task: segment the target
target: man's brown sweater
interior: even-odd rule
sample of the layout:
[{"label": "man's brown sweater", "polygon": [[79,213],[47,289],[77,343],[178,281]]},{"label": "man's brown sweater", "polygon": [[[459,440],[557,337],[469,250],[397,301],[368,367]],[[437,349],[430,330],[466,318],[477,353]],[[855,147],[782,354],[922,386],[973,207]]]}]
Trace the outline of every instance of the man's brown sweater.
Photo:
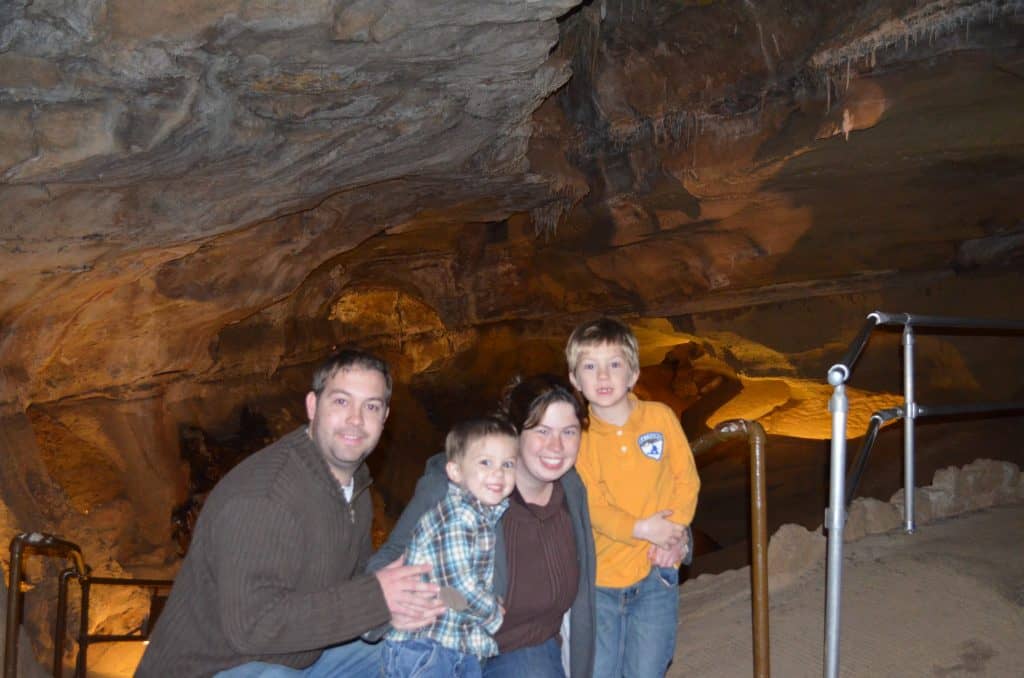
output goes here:
[{"label": "man's brown sweater", "polygon": [[368,489],[371,480],[364,464],[356,471],[351,506],[304,428],[291,433],[237,465],[211,492],[202,510],[191,546],[135,676],[139,678],[205,677],[225,669],[258,660],[300,669],[313,663],[325,647],[354,639],[365,631],[388,621],[390,617],[382,591],[375,577],[362,572],[371,550],[370,531],[372,504]]}]

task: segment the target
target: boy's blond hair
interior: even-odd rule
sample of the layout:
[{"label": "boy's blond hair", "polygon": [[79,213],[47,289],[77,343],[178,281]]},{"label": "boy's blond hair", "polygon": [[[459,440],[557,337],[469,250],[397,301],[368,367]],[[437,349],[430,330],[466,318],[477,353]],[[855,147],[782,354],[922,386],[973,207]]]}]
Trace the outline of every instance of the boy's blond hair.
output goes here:
[{"label": "boy's blond hair", "polygon": [[638,341],[629,327],[620,321],[609,317],[604,317],[584,323],[576,327],[570,336],[566,346],[565,353],[568,366],[570,373],[575,373],[582,349],[607,344],[620,347],[623,351],[629,368],[635,373],[639,373],[639,352]]}]

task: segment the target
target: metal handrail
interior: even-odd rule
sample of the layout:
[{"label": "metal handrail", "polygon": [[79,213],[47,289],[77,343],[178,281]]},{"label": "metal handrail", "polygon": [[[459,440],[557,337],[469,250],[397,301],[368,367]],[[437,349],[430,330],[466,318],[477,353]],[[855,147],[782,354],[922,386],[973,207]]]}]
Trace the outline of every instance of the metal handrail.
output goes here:
[{"label": "metal handrail", "polygon": [[[79,646],[75,667],[74,678],[86,678],[87,656],[88,648],[91,644],[103,642],[143,642],[148,640],[154,622],[154,611],[151,607],[149,620],[138,633],[122,634],[96,634],[88,633],[89,623],[89,606],[91,587],[95,585],[148,588],[155,590],[170,588],[174,580],[98,577],[86,576],[78,578],[81,588],[81,606],[78,642]],[[62,670],[58,671],[59,663],[55,663],[53,678],[61,678]],[[57,614],[64,614],[66,610],[60,609]]]},{"label": "metal handrail", "polygon": [[[880,428],[886,423],[902,419],[904,415],[902,406],[876,411],[872,416],[856,462],[852,464],[848,477],[845,504],[847,509],[852,502]],[[1024,411],[1024,401],[1011,401],[1009,402],[994,402],[959,405],[928,406],[917,403],[917,418],[982,414],[992,414]]]},{"label": "metal handrail", "polygon": [[903,325],[902,341],[904,358],[904,402],[898,414],[904,419],[904,529],[908,534],[914,532],[914,421],[919,416],[1004,412],[1022,409],[1023,403],[1010,403],[951,405],[932,407],[921,406],[915,402],[914,355],[915,327],[942,329],[964,329],[983,332],[1007,332],[1016,333],[1024,331],[1024,322],[958,317],[933,316],[875,311],[868,315],[865,323],[841,361],[828,369],[827,380],[834,390],[829,402],[832,421],[829,506],[825,513],[825,523],[828,533],[824,676],[828,678],[837,678],[839,662],[839,637],[843,536],[847,505],[884,416],[882,411],[873,415],[861,457],[857,463],[852,488],[845,483],[847,418],[849,406],[845,385],[856,362],[875,328],[882,325]]},{"label": "metal handrail", "polygon": [[86,575],[88,571],[80,548],[75,544],[46,533],[33,532],[19,534],[12,539],[10,546],[10,568],[6,620],[4,672],[4,678],[15,678],[17,674],[18,633],[21,625],[20,613],[23,594],[21,590],[22,576],[22,560],[26,549],[42,552],[54,552],[72,561],[73,570],[82,575]]},{"label": "metal handrail", "polygon": [[763,427],[755,421],[741,420],[729,420],[719,424],[710,432],[693,441],[690,448],[696,457],[719,443],[738,438],[748,438],[751,456],[750,471],[751,499],[751,549],[753,642],[754,678],[768,678],[770,673],[769,614],[769,602],[767,568],[767,539],[765,461],[764,451],[766,436]]},{"label": "metal handrail", "polygon": [[866,434],[856,461],[851,467],[846,487],[844,505],[848,507],[852,501],[878,433],[882,425],[888,422],[897,420],[903,417],[903,409],[898,407],[876,411],[871,417]]},{"label": "metal handrail", "polygon": [[17,670],[18,633],[20,627],[22,560],[25,549],[29,548],[45,553],[56,553],[71,560],[73,566],[64,570],[59,575],[57,610],[54,632],[54,659],[52,671],[53,678],[60,678],[63,673],[63,652],[66,629],[68,579],[75,578],[81,587],[81,605],[78,637],[79,651],[76,659],[75,678],[84,678],[86,674],[88,644],[99,642],[147,641],[153,623],[152,614],[148,624],[139,633],[125,634],[88,634],[90,589],[92,585],[125,586],[156,589],[171,588],[174,580],[92,577],[78,545],[48,534],[38,533],[23,533],[11,540],[11,564],[6,623],[5,656],[3,678],[15,678]]}]

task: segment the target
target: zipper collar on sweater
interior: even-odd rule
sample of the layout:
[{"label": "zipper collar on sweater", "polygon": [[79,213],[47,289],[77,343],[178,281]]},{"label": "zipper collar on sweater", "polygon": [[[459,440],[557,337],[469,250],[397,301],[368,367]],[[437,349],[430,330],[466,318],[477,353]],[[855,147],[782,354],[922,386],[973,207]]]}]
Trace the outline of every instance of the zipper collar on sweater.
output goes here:
[{"label": "zipper collar on sweater", "polygon": [[341,486],[331,471],[325,459],[308,434],[308,427],[304,426],[290,434],[297,437],[295,448],[299,457],[313,474],[329,486],[333,494],[344,504],[353,504],[358,497],[371,486],[372,482],[368,468],[365,462],[361,463],[353,475],[353,491],[351,503],[346,500]]}]

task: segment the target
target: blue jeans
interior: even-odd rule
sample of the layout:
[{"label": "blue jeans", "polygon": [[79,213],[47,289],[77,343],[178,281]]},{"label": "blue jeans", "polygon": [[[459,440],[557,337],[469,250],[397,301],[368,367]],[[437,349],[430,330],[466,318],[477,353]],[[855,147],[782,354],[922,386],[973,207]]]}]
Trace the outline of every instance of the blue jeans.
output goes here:
[{"label": "blue jeans", "polygon": [[381,672],[381,651],[382,643],[370,644],[357,639],[348,643],[326,649],[315,663],[305,669],[294,669],[279,665],[262,662],[252,662],[219,672],[213,678],[340,678],[349,676],[356,678],[379,676]]},{"label": "blue jeans", "polygon": [[487,660],[483,668],[483,678],[565,678],[561,657],[561,650],[557,639],[553,637],[544,643],[502,653]]},{"label": "blue jeans", "polygon": [[382,653],[385,678],[481,678],[481,666],[477,657],[447,648],[436,642],[428,639],[415,639],[401,642],[385,641]]},{"label": "blue jeans", "polygon": [[678,569],[652,567],[649,575],[636,584],[623,588],[596,587],[597,630],[594,678],[656,678],[664,675],[674,654],[678,616]]}]

